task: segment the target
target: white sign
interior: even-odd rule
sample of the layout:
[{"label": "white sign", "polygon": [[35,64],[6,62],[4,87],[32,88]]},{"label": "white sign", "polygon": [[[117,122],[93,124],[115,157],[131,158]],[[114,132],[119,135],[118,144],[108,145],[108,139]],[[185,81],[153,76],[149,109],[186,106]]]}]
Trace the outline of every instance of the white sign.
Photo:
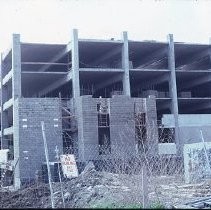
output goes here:
[{"label": "white sign", "polygon": [[74,177],[78,177],[78,171],[74,155],[70,154],[64,154],[66,155],[61,155],[60,158],[63,172],[64,176],[66,176],[68,178]]}]

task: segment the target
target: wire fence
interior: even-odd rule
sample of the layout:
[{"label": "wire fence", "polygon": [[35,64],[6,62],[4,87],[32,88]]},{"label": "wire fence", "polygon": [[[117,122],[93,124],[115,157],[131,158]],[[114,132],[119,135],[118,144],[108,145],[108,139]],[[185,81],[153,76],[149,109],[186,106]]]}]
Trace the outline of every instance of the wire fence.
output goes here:
[{"label": "wire fence", "polygon": [[[163,155],[156,153],[152,145],[145,148],[146,144],[144,136],[135,136],[139,139],[141,147],[137,149],[136,144],[130,140],[126,145],[121,138],[108,145],[86,145],[81,152],[81,148],[75,148],[76,151],[86,154],[86,161],[82,161],[79,154],[75,156],[79,177],[67,178],[63,172],[60,159],[58,157],[63,154],[63,151],[48,151],[55,153],[55,159],[50,162],[50,166],[52,190],[49,185],[49,175],[46,163],[43,163],[42,167],[31,176],[21,177],[21,189],[15,190],[10,186],[14,183],[11,178],[12,172],[8,170],[4,183],[0,193],[0,208],[49,208],[53,207],[58,208],[81,208],[88,207],[92,208],[121,207],[132,207],[136,208],[143,207],[170,207],[174,204],[190,199],[195,196],[211,195],[209,184],[191,185],[185,184],[183,159],[175,154]],[[174,137],[174,130],[167,132],[161,129],[158,136],[158,141],[162,142],[165,136],[165,142],[172,142]],[[32,174],[30,166],[33,164],[33,159],[29,157],[26,161],[30,163],[26,171]],[[74,150],[68,149],[65,153],[72,154]]]}]

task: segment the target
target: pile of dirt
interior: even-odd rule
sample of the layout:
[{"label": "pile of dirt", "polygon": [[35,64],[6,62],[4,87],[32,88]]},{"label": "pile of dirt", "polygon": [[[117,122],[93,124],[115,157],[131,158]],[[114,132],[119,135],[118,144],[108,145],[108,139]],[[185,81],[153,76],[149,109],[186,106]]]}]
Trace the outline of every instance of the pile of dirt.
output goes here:
[{"label": "pile of dirt", "polygon": [[[125,205],[131,204],[135,202],[136,204],[140,203],[141,197],[140,199],[140,194],[135,193],[134,190],[128,187],[128,182],[124,181],[120,174],[115,174],[106,172],[102,172],[96,171],[94,166],[91,161],[85,168],[83,172],[76,178],[74,178],[67,182],[63,186],[64,190],[65,204],[66,207],[78,208],[89,207],[95,207],[111,205],[115,205],[120,204],[124,206]],[[59,194],[55,198],[56,202],[56,206],[62,207],[62,202],[61,193],[57,193]],[[59,182],[54,187],[54,191],[61,192]],[[49,205],[44,207],[50,207]]]},{"label": "pile of dirt", "polygon": [[[120,204],[124,207],[126,205],[136,203],[136,205],[141,203],[140,191],[139,189],[139,194],[135,192],[132,186],[128,186],[128,183],[132,181],[128,176],[128,181],[119,174],[115,174],[106,172],[102,172],[96,171],[94,166],[91,161],[85,168],[83,172],[78,177],[62,183],[65,202],[65,207],[68,208],[100,207],[111,205],[115,206]],[[24,189],[13,192],[0,192],[0,208],[25,208],[29,207],[44,208],[51,208],[50,192],[48,184],[44,184],[40,183],[40,184],[33,185]],[[53,186],[55,205],[58,209],[63,207],[61,192],[61,186],[59,182],[53,184]]]},{"label": "pile of dirt", "polygon": [[[89,162],[82,173],[77,178],[73,178],[62,182],[65,205],[66,208],[76,208],[112,207],[140,207],[143,200],[141,175],[116,174],[103,171],[97,171],[92,162]],[[157,202],[158,201],[168,208],[171,208],[175,205],[190,201],[198,198],[199,197],[204,197],[211,196],[211,182],[206,182],[189,185],[185,184],[182,177],[170,176],[159,176],[157,177],[150,177],[149,180],[148,187],[149,203]],[[11,192],[0,192],[0,208],[51,208],[50,192],[48,184],[41,183],[37,183],[26,188]],[[56,208],[62,208],[63,206],[61,190],[61,186],[59,182],[55,182],[53,186],[55,205]]]},{"label": "pile of dirt", "polygon": [[40,207],[40,209],[43,205],[41,201],[41,198],[45,197],[49,197],[50,193],[50,191],[48,185],[44,184],[40,184],[38,185],[33,185],[24,189],[21,189],[17,191],[9,192],[11,191],[4,192],[0,192],[0,208],[19,208],[36,207]]}]

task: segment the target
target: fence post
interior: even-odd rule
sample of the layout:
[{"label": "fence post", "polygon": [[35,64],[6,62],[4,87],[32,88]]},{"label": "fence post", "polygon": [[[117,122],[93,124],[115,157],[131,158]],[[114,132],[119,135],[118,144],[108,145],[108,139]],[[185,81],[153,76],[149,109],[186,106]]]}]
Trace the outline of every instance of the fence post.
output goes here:
[{"label": "fence post", "polygon": [[46,140],[45,131],[44,121],[41,121],[42,132],[44,144],[45,153],[47,168],[48,174],[48,178],[50,190],[51,198],[51,204],[52,208],[55,208],[55,204],[54,199],[52,186],[51,179],[51,175],[49,163],[48,149]]},{"label": "fence post", "polygon": [[58,162],[58,170],[60,185],[61,192],[62,198],[63,206],[65,209],[65,203],[63,190],[63,186],[61,178],[60,168],[59,163],[60,158],[59,157],[59,151],[57,145],[55,150],[56,154],[56,158]]}]

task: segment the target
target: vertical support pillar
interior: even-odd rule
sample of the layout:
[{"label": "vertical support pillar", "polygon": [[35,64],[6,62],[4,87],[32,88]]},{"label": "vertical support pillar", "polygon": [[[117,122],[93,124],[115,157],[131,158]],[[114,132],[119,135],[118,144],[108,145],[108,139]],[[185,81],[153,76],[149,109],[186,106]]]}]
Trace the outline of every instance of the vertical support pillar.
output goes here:
[{"label": "vertical support pillar", "polygon": [[82,98],[80,98],[80,89],[79,70],[79,48],[78,35],[78,31],[77,29],[73,29],[72,32],[72,38],[71,42],[72,48],[71,57],[72,55],[72,93],[74,110],[74,114],[75,114],[77,118],[78,130],[78,139],[77,146],[81,149],[77,148],[81,151],[79,155],[80,156],[82,161],[84,161],[84,134],[82,122],[83,122],[83,116],[81,115],[82,109]]},{"label": "vertical support pillar", "polygon": [[13,74],[12,79],[12,87],[13,99],[15,100],[17,98],[21,97],[21,53],[20,38],[20,34],[13,34],[12,52],[12,70]]},{"label": "vertical support pillar", "polygon": [[71,40],[72,46],[72,71],[73,75],[72,84],[72,88],[73,98],[76,98],[80,96],[80,89],[79,72],[79,58],[78,41],[78,31],[77,29],[73,29],[72,32],[72,42]]},{"label": "vertical support pillar", "polygon": [[124,31],[122,34],[123,39],[122,56],[122,68],[124,69],[123,80],[123,91],[125,95],[130,96],[131,96],[130,85],[129,67],[129,54],[128,50],[129,52],[128,45],[128,37],[127,32]]},{"label": "vertical support pillar", "polygon": [[174,116],[175,126],[175,142],[177,146],[178,150],[176,151],[180,152],[180,144],[179,133],[178,110],[177,90],[176,82],[176,78],[175,61],[175,56],[174,47],[173,34],[169,34],[168,37],[168,68],[169,68],[171,72],[170,73],[169,88],[171,99],[171,114],[172,112]]},{"label": "vertical support pillar", "polygon": [[18,100],[21,96],[22,95],[21,90],[21,51],[20,34],[13,34],[12,51],[12,88],[13,108],[13,135],[14,155],[14,162],[17,163],[15,168],[14,171],[14,185],[16,189],[19,189],[21,184],[20,181],[21,177],[20,176],[20,171],[21,169],[19,165],[19,158],[20,154],[19,143],[20,145],[19,138],[19,111]]}]

